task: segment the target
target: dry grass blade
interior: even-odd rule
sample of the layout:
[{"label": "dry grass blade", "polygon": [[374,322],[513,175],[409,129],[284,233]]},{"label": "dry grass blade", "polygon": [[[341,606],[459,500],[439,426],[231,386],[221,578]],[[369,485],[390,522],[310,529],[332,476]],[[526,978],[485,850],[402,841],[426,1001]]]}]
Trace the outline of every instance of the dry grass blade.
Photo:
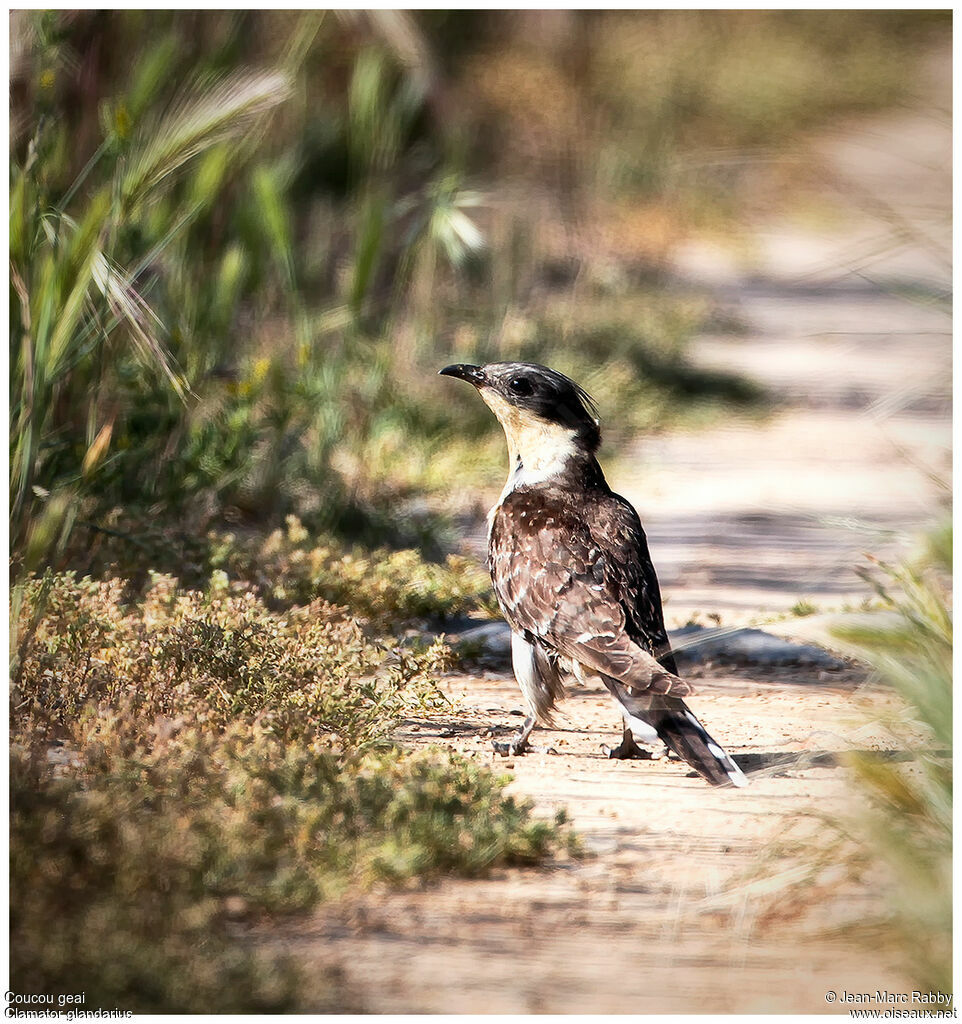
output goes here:
[{"label": "dry grass blade", "polygon": [[152,329],[162,326],[160,319],[135,288],[126,273],[103,253],[99,251],[94,258],[92,274],[94,282],[109,304],[116,317],[129,328],[131,336],[144,359],[159,368],[169,381],[179,396],[183,399],[188,389],[183,377],[177,370],[169,353]]}]

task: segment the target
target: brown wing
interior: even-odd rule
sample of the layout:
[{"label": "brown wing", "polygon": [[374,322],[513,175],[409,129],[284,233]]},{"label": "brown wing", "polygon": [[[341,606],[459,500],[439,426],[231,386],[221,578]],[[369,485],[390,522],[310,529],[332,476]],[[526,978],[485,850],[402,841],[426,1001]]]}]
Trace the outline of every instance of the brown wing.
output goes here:
[{"label": "brown wing", "polygon": [[636,693],[648,691],[684,695],[690,692],[688,685],[657,663],[651,650],[635,641],[622,600],[633,577],[623,562],[634,556],[629,538],[614,544],[600,543],[593,534],[604,531],[587,523],[563,498],[553,499],[540,490],[518,490],[508,495],[494,515],[489,543],[490,570],[499,605],[512,628],[596,672],[613,677]]},{"label": "brown wing", "polygon": [[587,524],[592,539],[605,555],[607,584],[625,612],[626,632],[631,640],[654,655],[663,667],[677,675],[677,667],[671,651],[664,620],[659,584],[649,552],[646,535],[636,511],[628,501],[619,495],[608,492],[593,498]]}]

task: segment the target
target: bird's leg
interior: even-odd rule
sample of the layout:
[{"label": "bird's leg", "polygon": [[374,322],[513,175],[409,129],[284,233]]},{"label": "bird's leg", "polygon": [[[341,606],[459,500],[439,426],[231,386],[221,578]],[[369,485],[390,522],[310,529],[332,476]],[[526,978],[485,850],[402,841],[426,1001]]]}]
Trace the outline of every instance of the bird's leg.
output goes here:
[{"label": "bird's leg", "polygon": [[535,725],[535,717],[532,713],[525,720],[520,731],[510,741],[493,741],[494,751],[505,756],[515,756],[524,754],[529,749],[528,738]]}]

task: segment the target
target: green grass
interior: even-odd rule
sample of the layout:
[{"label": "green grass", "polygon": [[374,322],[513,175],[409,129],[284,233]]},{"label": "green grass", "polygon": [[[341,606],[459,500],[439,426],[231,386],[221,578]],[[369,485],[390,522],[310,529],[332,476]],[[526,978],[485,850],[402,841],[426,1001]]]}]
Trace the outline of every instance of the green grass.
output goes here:
[{"label": "green grass", "polygon": [[506,778],[447,751],[402,752],[391,745],[391,730],[401,717],[447,706],[434,682],[448,655],[442,645],[402,646],[387,637],[367,636],[345,610],[321,600],[272,612],[252,591],[217,569],[205,591],[184,590],[170,577],[156,576],[144,594],[130,600],[126,582],[52,575],[29,581],[23,594],[19,657],[11,695],[11,986],[18,991],[85,991],[87,1009],[117,1007],[143,1012],[208,1012],[212,1006],[243,1012],[350,1009],[359,999],[331,977],[305,978],[291,962],[256,955],[238,936],[238,925],[299,913],[378,883],[401,885],[445,875],[479,876],[498,866],[533,864],[570,847],[562,822],[535,820],[528,805],[504,794]]},{"label": "green grass", "polygon": [[801,598],[790,608],[790,614],[796,617],[807,617],[818,613],[819,609],[817,605],[805,598]]}]

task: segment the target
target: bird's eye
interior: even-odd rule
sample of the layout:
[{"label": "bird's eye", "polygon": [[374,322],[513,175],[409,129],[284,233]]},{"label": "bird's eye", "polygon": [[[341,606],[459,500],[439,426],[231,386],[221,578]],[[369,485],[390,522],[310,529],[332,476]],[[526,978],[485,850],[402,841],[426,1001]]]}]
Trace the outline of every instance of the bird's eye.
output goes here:
[{"label": "bird's eye", "polygon": [[525,396],[530,395],[533,391],[533,385],[527,378],[521,377],[516,377],[511,380],[508,386],[512,393],[519,396]]}]

